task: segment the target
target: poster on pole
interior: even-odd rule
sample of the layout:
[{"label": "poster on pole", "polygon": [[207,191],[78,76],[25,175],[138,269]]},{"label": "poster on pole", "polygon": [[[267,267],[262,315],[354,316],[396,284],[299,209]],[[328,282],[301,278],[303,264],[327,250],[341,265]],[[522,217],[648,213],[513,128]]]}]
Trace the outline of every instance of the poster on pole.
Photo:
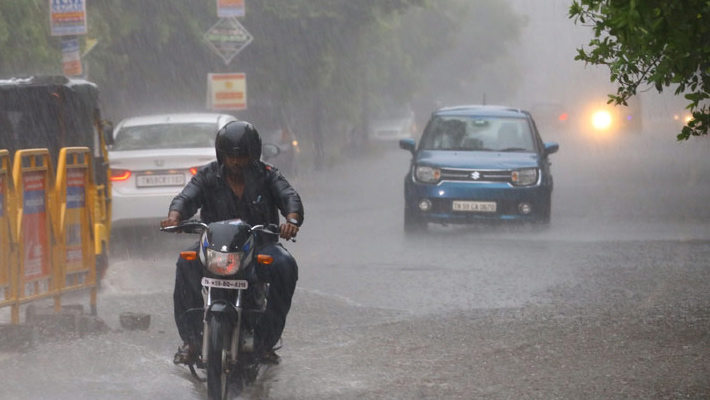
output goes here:
[{"label": "poster on pole", "polygon": [[245,0],[217,0],[217,13],[219,18],[245,17]]},{"label": "poster on pole", "polygon": [[[50,252],[48,232],[48,220],[45,205],[47,190],[46,176],[40,172],[30,172],[23,175],[22,179],[23,195],[22,199],[23,213],[21,230],[22,234],[22,260],[25,280],[50,277]],[[35,292],[26,290],[26,295],[31,295]]]},{"label": "poster on pole", "polygon": [[242,110],[246,109],[247,102],[246,81],[246,73],[210,73],[208,77],[208,108],[215,110]]},{"label": "poster on pole", "polygon": [[68,170],[67,175],[65,225],[65,260],[67,273],[84,269],[84,262],[83,243],[89,238],[84,238],[82,234],[82,223],[88,223],[83,219],[86,205],[86,192],[85,188],[86,174],[86,170]]},{"label": "poster on pole", "polygon": [[65,76],[79,76],[83,74],[83,70],[81,60],[79,44],[79,40],[75,38],[71,39],[66,39],[62,40],[63,72]]},{"label": "poster on pole", "polygon": [[51,36],[85,35],[87,32],[86,7],[86,0],[49,0],[50,12],[50,18]]}]

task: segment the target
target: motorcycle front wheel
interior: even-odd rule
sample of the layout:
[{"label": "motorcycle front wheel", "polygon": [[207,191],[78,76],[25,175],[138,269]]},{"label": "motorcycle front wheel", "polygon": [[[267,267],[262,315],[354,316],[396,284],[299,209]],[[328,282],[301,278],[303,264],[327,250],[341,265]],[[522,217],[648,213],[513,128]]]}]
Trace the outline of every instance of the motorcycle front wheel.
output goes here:
[{"label": "motorcycle front wheel", "polygon": [[208,326],[209,332],[208,353],[208,358],[206,367],[207,371],[207,380],[208,396],[209,400],[226,400],[229,386],[228,378],[229,354],[231,342],[232,330],[231,324],[228,324],[213,316],[210,320]]}]

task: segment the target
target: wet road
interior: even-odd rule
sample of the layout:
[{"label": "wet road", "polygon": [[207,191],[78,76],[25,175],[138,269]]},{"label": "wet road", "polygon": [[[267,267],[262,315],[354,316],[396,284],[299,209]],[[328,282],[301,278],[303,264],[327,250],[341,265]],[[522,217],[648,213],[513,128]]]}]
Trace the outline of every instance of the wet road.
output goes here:
[{"label": "wet road", "polygon": [[[276,399],[601,398],[708,398],[709,385],[710,267],[710,182],[709,139],[683,145],[661,133],[593,143],[560,136],[561,152],[552,156],[555,188],[551,229],[542,232],[504,226],[430,227],[428,235],[407,239],[402,232],[402,179],[409,161],[408,153],[393,145],[367,158],[345,160],[331,169],[292,181],[303,195],[307,216],[297,243],[286,244],[301,265],[299,285],[283,340],[282,365],[265,370],[256,385],[243,393],[240,398]],[[119,246],[99,299],[99,316],[112,328],[109,333],[72,340],[51,340],[24,354],[0,353],[0,399],[200,399],[206,396],[203,386],[193,381],[187,371],[170,363],[178,341],[172,319],[171,297],[174,257],[163,251],[131,257]],[[145,311],[153,316],[149,331],[121,331],[117,316],[124,311]],[[191,237],[166,239],[177,249]]]}]

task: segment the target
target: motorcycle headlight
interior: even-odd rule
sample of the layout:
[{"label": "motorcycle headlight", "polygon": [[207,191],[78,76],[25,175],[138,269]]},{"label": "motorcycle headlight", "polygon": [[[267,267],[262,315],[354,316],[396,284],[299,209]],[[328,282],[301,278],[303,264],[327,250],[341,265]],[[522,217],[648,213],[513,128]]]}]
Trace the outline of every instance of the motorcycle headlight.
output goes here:
[{"label": "motorcycle headlight", "polygon": [[441,174],[440,169],[429,166],[419,165],[415,167],[415,178],[419,181],[425,183],[435,183],[439,181]]},{"label": "motorcycle headlight", "polygon": [[226,276],[235,274],[240,269],[242,257],[242,252],[223,253],[212,249],[206,249],[207,259],[207,267],[209,271],[218,276]]},{"label": "motorcycle headlight", "polygon": [[527,186],[532,185],[536,183],[538,179],[538,168],[530,168],[528,169],[524,169],[513,171],[511,175],[511,179],[514,186]]}]

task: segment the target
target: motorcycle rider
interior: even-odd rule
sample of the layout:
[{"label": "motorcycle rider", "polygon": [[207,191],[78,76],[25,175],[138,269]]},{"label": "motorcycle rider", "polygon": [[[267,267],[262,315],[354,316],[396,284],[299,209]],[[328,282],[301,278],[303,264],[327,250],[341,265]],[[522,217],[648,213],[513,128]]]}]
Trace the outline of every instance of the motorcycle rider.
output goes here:
[{"label": "motorcycle rider", "polygon": [[[176,226],[180,221],[191,218],[199,209],[202,221],[206,223],[239,218],[252,225],[272,223],[278,225],[280,237],[286,240],[295,237],[303,221],[304,211],[300,196],[291,185],[276,168],[260,160],[262,145],[259,133],[253,125],[244,121],[233,121],[218,130],[215,142],[217,160],[202,167],[181,192],[172,200],[167,219],[161,221],[161,227]],[[267,271],[268,276],[259,276],[270,284],[267,308],[255,329],[256,347],[257,354],[263,363],[279,364],[280,358],[273,349],[280,339],[298,279],[297,263],[290,253],[275,238],[261,249],[260,253],[271,255],[274,261]],[[204,305],[201,290],[202,269],[198,260],[189,261],[179,257],[177,264],[174,294],[174,307],[175,319],[179,334],[184,343],[175,355],[174,362],[189,364],[195,361],[201,347],[202,313],[189,311],[202,310]],[[285,217],[286,222],[279,225],[279,212]],[[198,242],[188,250],[198,250]]]}]

